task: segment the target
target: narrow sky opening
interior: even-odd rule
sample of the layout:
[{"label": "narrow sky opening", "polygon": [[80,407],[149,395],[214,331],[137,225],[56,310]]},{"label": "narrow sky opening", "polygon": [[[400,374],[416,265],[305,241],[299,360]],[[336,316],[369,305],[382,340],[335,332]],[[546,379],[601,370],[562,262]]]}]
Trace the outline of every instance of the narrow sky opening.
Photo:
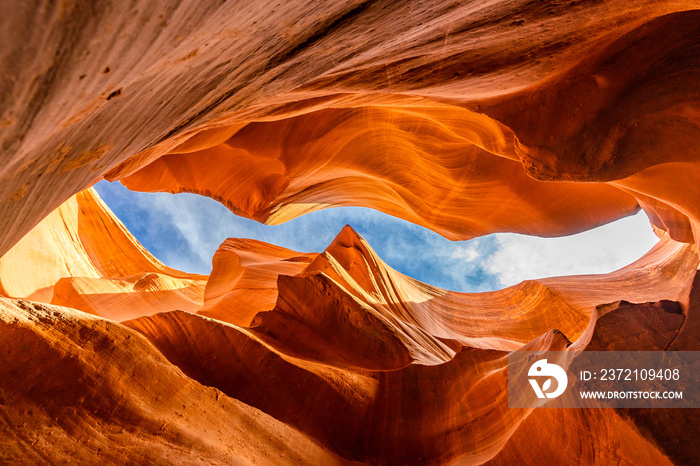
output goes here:
[{"label": "narrow sky opening", "polygon": [[429,284],[451,290],[469,292],[491,291],[516,284],[523,280],[566,275],[608,273],[632,263],[647,252],[658,240],[643,212],[586,232],[561,238],[541,238],[509,233],[491,235],[467,241],[450,241],[427,229],[368,208],[342,207],[311,213],[277,226],[264,225],[235,215],[218,202],[200,195],[132,192],[119,183],[101,182],[94,186],[104,201],[144,247],[167,265],[188,272],[208,274],[211,269],[211,258],[220,244],[228,237],[253,238],[303,252],[322,252],[346,223],[364,237],[383,260],[398,271]]}]

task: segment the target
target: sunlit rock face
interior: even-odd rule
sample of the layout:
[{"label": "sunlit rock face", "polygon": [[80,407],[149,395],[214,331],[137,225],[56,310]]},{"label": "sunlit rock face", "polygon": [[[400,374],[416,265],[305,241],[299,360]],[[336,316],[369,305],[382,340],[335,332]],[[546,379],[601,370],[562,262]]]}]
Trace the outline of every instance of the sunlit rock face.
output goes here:
[{"label": "sunlit rock face", "polygon": [[[664,464],[697,456],[677,449],[676,433],[697,425],[697,416],[660,410],[647,414],[610,410],[516,410],[507,408],[507,353],[512,350],[659,350],[673,344],[675,350],[697,350],[697,253],[694,245],[675,242],[666,235],[642,259],[612,274],[531,281],[491,293],[455,293],[426,285],[390,269],[351,227],[345,227],[323,253],[303,254],[252,240],[228,239],[214,255],[210,277],[190,276],[164,267],[145,253],[89,189],[68,201],[24,238],[3,259],[3,278],[21,266],[25,282],[7,281],[3,289],[34,294],[33,301],[4,298],[2,333],[9,344],[3,353],[3,392],[9,397],[3,408],[7,418],[23,428],[6,432],[4,460],[17,460],[32,452],[24,441],[35,436],[60,442],[48,455],[52,462],[77,456],[87,461],[104,448],[122,449],[139,463],[171,459],[231,463],[231,445],[237,445],[235,455],[252,461],[315,464],[331,462],[461,464],[530,462],[542,456],[558,463],[576,457],[583,463]],[[86,287],[72,287],[70,295],[62,293],[65,271],[41,276],[45,261],[10,262],[24,250],[53,245],[62,237],[80,238],[80,248],[43,250],[66,264],[107,264],[118,256],[125,274],[141,268],[158,277],[147,291],[118,276],[84,278]],[[37,303],[35,287],[55,281],[51,305]],[[565,445],[536,434],[556,426],[572,436]],[[89,242],[100,229],[76,231],[74,225],[88,222],[93,227],[107,224],[114,233]],[[77,431],[99,434],[98,440],[77,444]],[[257,413],[256,430],[248,431],[250,413]],[[50,399],[45,383],[64,394]],[[51,378],[23,374],[26,366]],[[64,422],[82,427],[65,431]],[[30,416],[32,409],[50,414]],[[31,285],[32,276],[45,281]],[[97,253],[110,255],[99,262]],[[178,437],[179,428],[191,433]]]},{"label": "sunlit rock face", "polygon": [[[693,436],[699,421],[694,411],[516,410],[507,408],[506,355],[513,350],[698,350],[698,222],[700,214],[700,11],[696,1],[522,2],[254,2],[177,2],[164,7],[145,1],[126,4],[39,2],[0,2],[0,147],[0,410],[4,423],[0,463],[286,464],[695,464],[700,456]],[[389,268],[349,226],[322,252],[302,253],[251,240],[231,238],[219,246],[210,277],[173,270],[149,255],[88,187],[100,179],[119,180],[133,190],[195,193],[216,198],[236,214],[273,224],[322,208],[351,205],[371,207],[429,228],[453,240],[505,231],[552,237],[582,231],[645,209],[661,240],[641,260],[608,275],[548,278],[484,294],[456,293],[420,283]]]},{"label": "sunlit rock face", "polygon": [[165,266],[141,246],[101,201],[93,189],[89,189],[74,196],[53,212],[0,259],[0,291],[4,296],[26,298],[34,301],[65,306],[114,320],[122,320],[169,310],[175,308],[194,312],[202,306],[206,276],[184,273]]}]

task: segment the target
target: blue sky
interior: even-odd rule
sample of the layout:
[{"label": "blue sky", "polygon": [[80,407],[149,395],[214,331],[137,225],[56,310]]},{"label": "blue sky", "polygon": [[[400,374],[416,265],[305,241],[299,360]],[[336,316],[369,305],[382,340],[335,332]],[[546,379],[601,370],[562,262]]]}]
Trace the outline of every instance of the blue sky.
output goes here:
[{"label": "blue sky", "polygon": [[219,203],[209,198],[191,194],[145,193],[129,191],[119,183],[102,181],[95,186],[101,197],[132,233],[150,252],[167,265],[184,271],[208,274],[211,269],[211,259],[219,244],[229,237],[253,238],[303,252],[316,252],[324,250],[345,224],[349,224],[366,239],[379,256],[393,268],[418,280],[446,289],[471,292],[495,290],[529,279],[587,273],[607,273],[629,264],[646,253],[657,240],[643,213],[576,235],[559,238],[540,238],[514,234],[497,234],[466,241],[450,241],[427,229],[370,209],[355,207],[332,208],[308,214],[278,226],[268,226],[235,215]]}]

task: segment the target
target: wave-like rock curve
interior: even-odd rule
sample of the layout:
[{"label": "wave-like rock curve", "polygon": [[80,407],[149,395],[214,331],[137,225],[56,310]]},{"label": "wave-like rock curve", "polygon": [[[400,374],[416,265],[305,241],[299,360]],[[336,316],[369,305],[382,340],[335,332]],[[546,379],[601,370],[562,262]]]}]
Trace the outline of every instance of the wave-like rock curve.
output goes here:
[{"label": "wave-like rock curve", "polygon": [[[0,325],[0,461],[31,464],[65,462],[239,464],[483,464],[695,464],[699,454],[691,434],[699,424],[694,411],[508,409],[506,397],[506,353],[515,350],[698,350],[698,263],[700,148],[700,14],[696,1],[409,2],[352,0],[248,3],[176,1],[166,6],[141,0],[125,4],[38,1],[0,3]],[[505,231],[547,236],[572,234],[644,210],[662,239],[644,258],[612,274],[541,279],[490,293],[455,293],[426,285],[390,269],[349,226],[321,253],[299,253],[252,240],[228,239],[215,254],[209,278],[166,268],[140,246],[88,187],[101,179],[118,180],[135,190],[195,193],[212,197],[237,214],[274,224],[323,208],[346,205],[368,206],[429,228],[452,240]]]}]

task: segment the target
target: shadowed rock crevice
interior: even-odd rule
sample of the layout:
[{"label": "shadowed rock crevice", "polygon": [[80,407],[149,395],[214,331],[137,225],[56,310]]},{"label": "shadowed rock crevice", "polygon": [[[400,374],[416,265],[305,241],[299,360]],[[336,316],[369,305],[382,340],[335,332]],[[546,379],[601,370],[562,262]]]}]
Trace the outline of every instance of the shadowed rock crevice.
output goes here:
[{"label": "shadowed rock crevice", "polygon": [[[697,277],[692,285],[690,306],[684,316],[680,303],[672,301],[662,301],[654,303],[632,304],[624,301],[598,306],[598,310],[601,315],[597,320],[595,330],[586,351],[659,351],[663,350],[698,351],[697,338],[686,346],[678,338],[681,332],[687,324],[688,315],[697,313],[698,307],[696,297],[698,290]],[[693,409],[659,409],[638,408],[634,409],[614,409],[625,418],[631,420],[642,435],[658,446],[676,464],[693,464],[700,455],[700,448],[694,440],[694,434],[700,427],[700,420]]]}]

